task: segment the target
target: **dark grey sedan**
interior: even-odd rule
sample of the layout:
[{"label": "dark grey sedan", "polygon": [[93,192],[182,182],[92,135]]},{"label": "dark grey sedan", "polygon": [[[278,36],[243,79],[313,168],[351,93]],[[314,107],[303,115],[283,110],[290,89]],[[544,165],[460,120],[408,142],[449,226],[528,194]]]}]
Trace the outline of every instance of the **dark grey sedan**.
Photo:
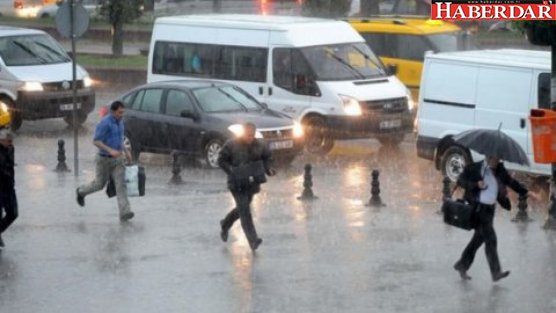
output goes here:
[{"label": "dark grey sedan", "polygon": [[209,167],[217,167],[217,158],[223,144],[226,140],[242,134],[242,124],[248,122],[254,123],[257,128],[256,137],[261,138],[268,144],[278,162],[290,162],[303,150],[303,134],[301,126],[290,118],[278,112],[269,109],[237,86],[215,81],[182,80],[146,84],[133,89],[120,98],[126,105],[126,112],[124,116],[126,144],[130,149],[135,161],[141,152],[162,153],[167,154],[174,151],[198,157],[204,160]]}]

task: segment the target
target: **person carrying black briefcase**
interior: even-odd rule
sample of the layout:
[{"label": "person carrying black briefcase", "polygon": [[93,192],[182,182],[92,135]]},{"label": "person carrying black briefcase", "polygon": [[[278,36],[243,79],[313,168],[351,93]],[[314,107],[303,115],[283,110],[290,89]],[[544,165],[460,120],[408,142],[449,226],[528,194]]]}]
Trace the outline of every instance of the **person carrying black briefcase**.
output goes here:
[{"label": "person carrying black briefcase", "polygon": [[258,237],[252,218],[250,206],[254,195],[260,191],[260,184],[266,183],[266,175],[271,176],[275,175],[276,171],[271,167],[272,163],[272,157],[271,152],[267,145],[261,140],[255,138],[256,128],[254,124],[248,123],[242,125],[244,130],[243,135],[226,142],[219,154],[218,163],[228,176],[227,180],[228,188],[232,194],[236,203],[236,208],[232,209],[220,223],[221,227],[221,239],[226,243],[229,230],[236,220],[240,219],[242,228],[252,250],[256,250],[263,240]]}]

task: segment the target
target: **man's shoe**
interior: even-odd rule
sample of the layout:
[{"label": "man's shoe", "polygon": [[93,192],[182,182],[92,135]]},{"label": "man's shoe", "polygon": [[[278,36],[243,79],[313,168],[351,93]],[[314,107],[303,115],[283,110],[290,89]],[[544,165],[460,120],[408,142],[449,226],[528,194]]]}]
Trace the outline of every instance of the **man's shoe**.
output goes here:
[{"label": "man's shoe", "polygon": [[5,247],[5,245],[2,239],[1,234],[0,235],[0,249]]},{"label": "man's shoe", "polygon": [[79,188],[77,188],[76,191],[76,199],[78,204],[82,207],[85,205],[84,196],[82,196],[79,192]]},{"label": "man's shoe", "polygon": [[504,278],[508,276],[509,276],[510,272],[511,271],[503,271],[505,272],[500,272],[496,274],[494,274],[492,279],[493,279],[494,282],[499,281],[499,280]]},{"label": "man's shoe", "polygon": [[467,275],[466,270],[461,266],[459,262],[458,262],[454,265],[454,269],[459,272],[461,279],[466,280],[471,280],[471,276]]},{"label": "man's shoe", "polygon": [[133,218],[134,217],[134,213],[130,211],[131,212],[124,213],[120,218],[121,221],[125,221],[124,222],[129,220]]},{"label": "man's shoe", "polygon": [[227,242],[228,236],[228,231],[224,229],[223,224],[224,224],[224,220],[222,220],[220,221],[221,229],[220,236],[222,241],[225,242]]},{"label": "man's shoe", "polygon": [[263,240],[261,238],[257,238],[259,239],[256,239],[254,243],[250,243],[250,246],[253,251],[255,251],[262,242]]}]

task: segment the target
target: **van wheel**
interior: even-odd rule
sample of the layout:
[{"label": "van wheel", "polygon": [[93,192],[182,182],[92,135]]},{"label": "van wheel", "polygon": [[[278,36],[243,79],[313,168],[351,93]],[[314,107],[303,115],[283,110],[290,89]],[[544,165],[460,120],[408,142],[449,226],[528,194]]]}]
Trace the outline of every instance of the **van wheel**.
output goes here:
[{"label": "van wheel", "polygon": [[22,113],[17,110],[16,110],[14,102],[8,97],[6,96],[2,96],[1,98],[0,96],[0,101],[4,103],[8,106],[11,117],[10,130],[14,131],[18,130],[21,126],[23,121]]},{"label": "van wheel", "polygon": [[319,155],[325,155],[329,153],[334,146],[334,140],[327,130],[326,123],[322,117],[316,116],[310,116],[304,120],[305,129],[306,133],[306,148],[309,153]]},{"label": "van wheel", "polygon": [[[87,114],[81,112],[77,112],[77,125],[79,126],[83,124],[87,119]],[[64,121],[71,127],[73,127],[73,114],[69,114],[69,115],[64,116]]]},{"label": "van wheel", "polygon": [[378,136],[377,138],[378,140],[383,146],[396,147],[404,140],[405,134],[391,134],[393,135],[388,135]]},{"label": "van wheel", "polygon": [[204,157],[207,167],[212,168],[212,169],[219,168],[218,161],[219,155],[221,150],[223,146],[223,141],[219,139],[210,139],[205,146],[204,151]]},{"label": "van wheel", "polygon": [[471,163],[471,157],[468,151],[464,148],[456,145],[452,145],[445,151],[442,157],[441,164],[441,170],[443,175],[448,177],[452,182],[456,182],[460,174],[462,173],[465,166]]},{"label": "van wheel", "polygon": [[132,140],[128,133],[124,137],[124,143],[123,141],[124,148],[128,151],[130,151],[132,162],[138,162],[141,150],[137,142],[133,140]]}]

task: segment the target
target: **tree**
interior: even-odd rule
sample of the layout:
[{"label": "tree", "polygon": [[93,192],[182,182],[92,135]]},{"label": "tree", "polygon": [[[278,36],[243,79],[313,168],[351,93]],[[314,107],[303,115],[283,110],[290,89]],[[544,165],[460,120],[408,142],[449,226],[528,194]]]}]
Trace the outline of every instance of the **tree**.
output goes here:
[{"label": "tree", "polygon": [[302,9],[303,15],[308,16],[328,18],[335,18],[342,17],[346,16],[348,11],[349,11],[351,0],[305,0]]},{"label": "tree", "polygon": [[121,56],[123,53],[124,29],[124,24],[133,21],[142,15],[142,10],[143,0],[102,0],[100,14],[107,19],[111,26],[112,34],[112,54],[115,56]]}]

